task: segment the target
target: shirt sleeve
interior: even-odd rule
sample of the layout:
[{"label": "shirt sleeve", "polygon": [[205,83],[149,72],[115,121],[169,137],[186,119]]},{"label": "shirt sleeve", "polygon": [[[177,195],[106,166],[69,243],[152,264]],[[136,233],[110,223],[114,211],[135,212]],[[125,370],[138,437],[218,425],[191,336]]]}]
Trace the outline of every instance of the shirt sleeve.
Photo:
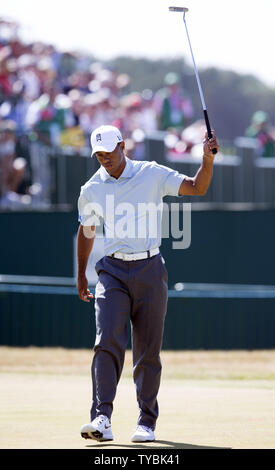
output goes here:
[{"label": "shirt sleeve", "polygon": [[94,208],[94,204],[87,199],[83,193],[83,191],[81,191],[78,201],[78,220],[82,226],[96,226],[100,225],[99,215],[97,215]]},{"label": "shirt sleeve", "polygon": [[179,196],[179,192],[180,186],[182,182],[186,177],[186,175],[182,174],[175,170],[169,168],[163,165],[158,165],[160,164],[154,163],[154,168],[161,187],[162,196]]}]

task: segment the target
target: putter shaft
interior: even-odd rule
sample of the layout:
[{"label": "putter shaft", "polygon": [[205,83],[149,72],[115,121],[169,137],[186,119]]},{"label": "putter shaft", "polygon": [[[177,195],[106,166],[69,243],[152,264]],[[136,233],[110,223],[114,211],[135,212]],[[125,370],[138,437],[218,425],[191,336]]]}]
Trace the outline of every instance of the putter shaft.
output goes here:
[{"label": "putter shaft", "polygon": [[[185,13],[190,10],[187,9],[189,8],[179,7],[169,7],[169,11],[179,12],[183,12],[183,19],[185,26],[188,41],[192,59],[196,78],[203,110],[208,136],[209,139],[212,138],[212,133],[210,123],[209,121],[207,109],[203,92],[197,67],[196,64],[194,56],[187,26],[185,18]],[[217,153],[217,149],[213,149],[211,153],[216,154]]]}]

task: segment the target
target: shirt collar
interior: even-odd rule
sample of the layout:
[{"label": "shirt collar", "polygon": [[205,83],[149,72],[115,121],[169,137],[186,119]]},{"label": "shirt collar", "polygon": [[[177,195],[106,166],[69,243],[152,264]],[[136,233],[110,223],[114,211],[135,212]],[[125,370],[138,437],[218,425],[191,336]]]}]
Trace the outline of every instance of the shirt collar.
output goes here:
[{"label": "shirt collar", "polygon": [[[125,156],[126,162],[126,163],[125,167],[121,175],[118,179],[123,178],[131,178],[133,171],[133,165],[132,160]],[[101,166],[100,169],[100,175],[103,182],[107,181],[109,179],[116,179],[109,175],[109,174],[103,166]]]}]

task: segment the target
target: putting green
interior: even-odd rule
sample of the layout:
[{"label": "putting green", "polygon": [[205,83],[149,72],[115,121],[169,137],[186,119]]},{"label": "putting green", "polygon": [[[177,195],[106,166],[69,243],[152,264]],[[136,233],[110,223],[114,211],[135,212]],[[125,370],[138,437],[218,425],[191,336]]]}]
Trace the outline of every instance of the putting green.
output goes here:
[{"label": "putting green", "polygon": [[90,364],[91,352],[83,350],[78,351],[44,348],[0,348],[1,393],[0,408],[0,449],[81,449],[190,448],[232,448],[267,449],[275,448],[275,406],[274,351],[246,352],[162,352],[163,376],[159,396],[160,414],[156,430],[156,439],[155,443],[134,444],[129,441],[135,426],[138,413],[135,395],[135,390],[130,374],[131,354],[127,352],[125,369],[118,387],[112,419],[114,441],[103,443],[82,439],[79,433],[80,426],[89,420],[89,411],[91,391],[90,374]]}]

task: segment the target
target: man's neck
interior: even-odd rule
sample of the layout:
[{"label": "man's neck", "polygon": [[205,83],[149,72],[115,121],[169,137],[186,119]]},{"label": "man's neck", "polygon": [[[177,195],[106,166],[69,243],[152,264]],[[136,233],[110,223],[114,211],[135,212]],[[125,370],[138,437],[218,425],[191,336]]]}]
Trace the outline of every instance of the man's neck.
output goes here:
[{"label": "man's neck", "polygon": [[124,159],[123,159],[121,164],[117,170],[113,172],[112,171],[108,172],[110,176],[115,177],[113,178],[118,179],[120,177],[124,170],[126,165],[126,159],[124,156]]}]

